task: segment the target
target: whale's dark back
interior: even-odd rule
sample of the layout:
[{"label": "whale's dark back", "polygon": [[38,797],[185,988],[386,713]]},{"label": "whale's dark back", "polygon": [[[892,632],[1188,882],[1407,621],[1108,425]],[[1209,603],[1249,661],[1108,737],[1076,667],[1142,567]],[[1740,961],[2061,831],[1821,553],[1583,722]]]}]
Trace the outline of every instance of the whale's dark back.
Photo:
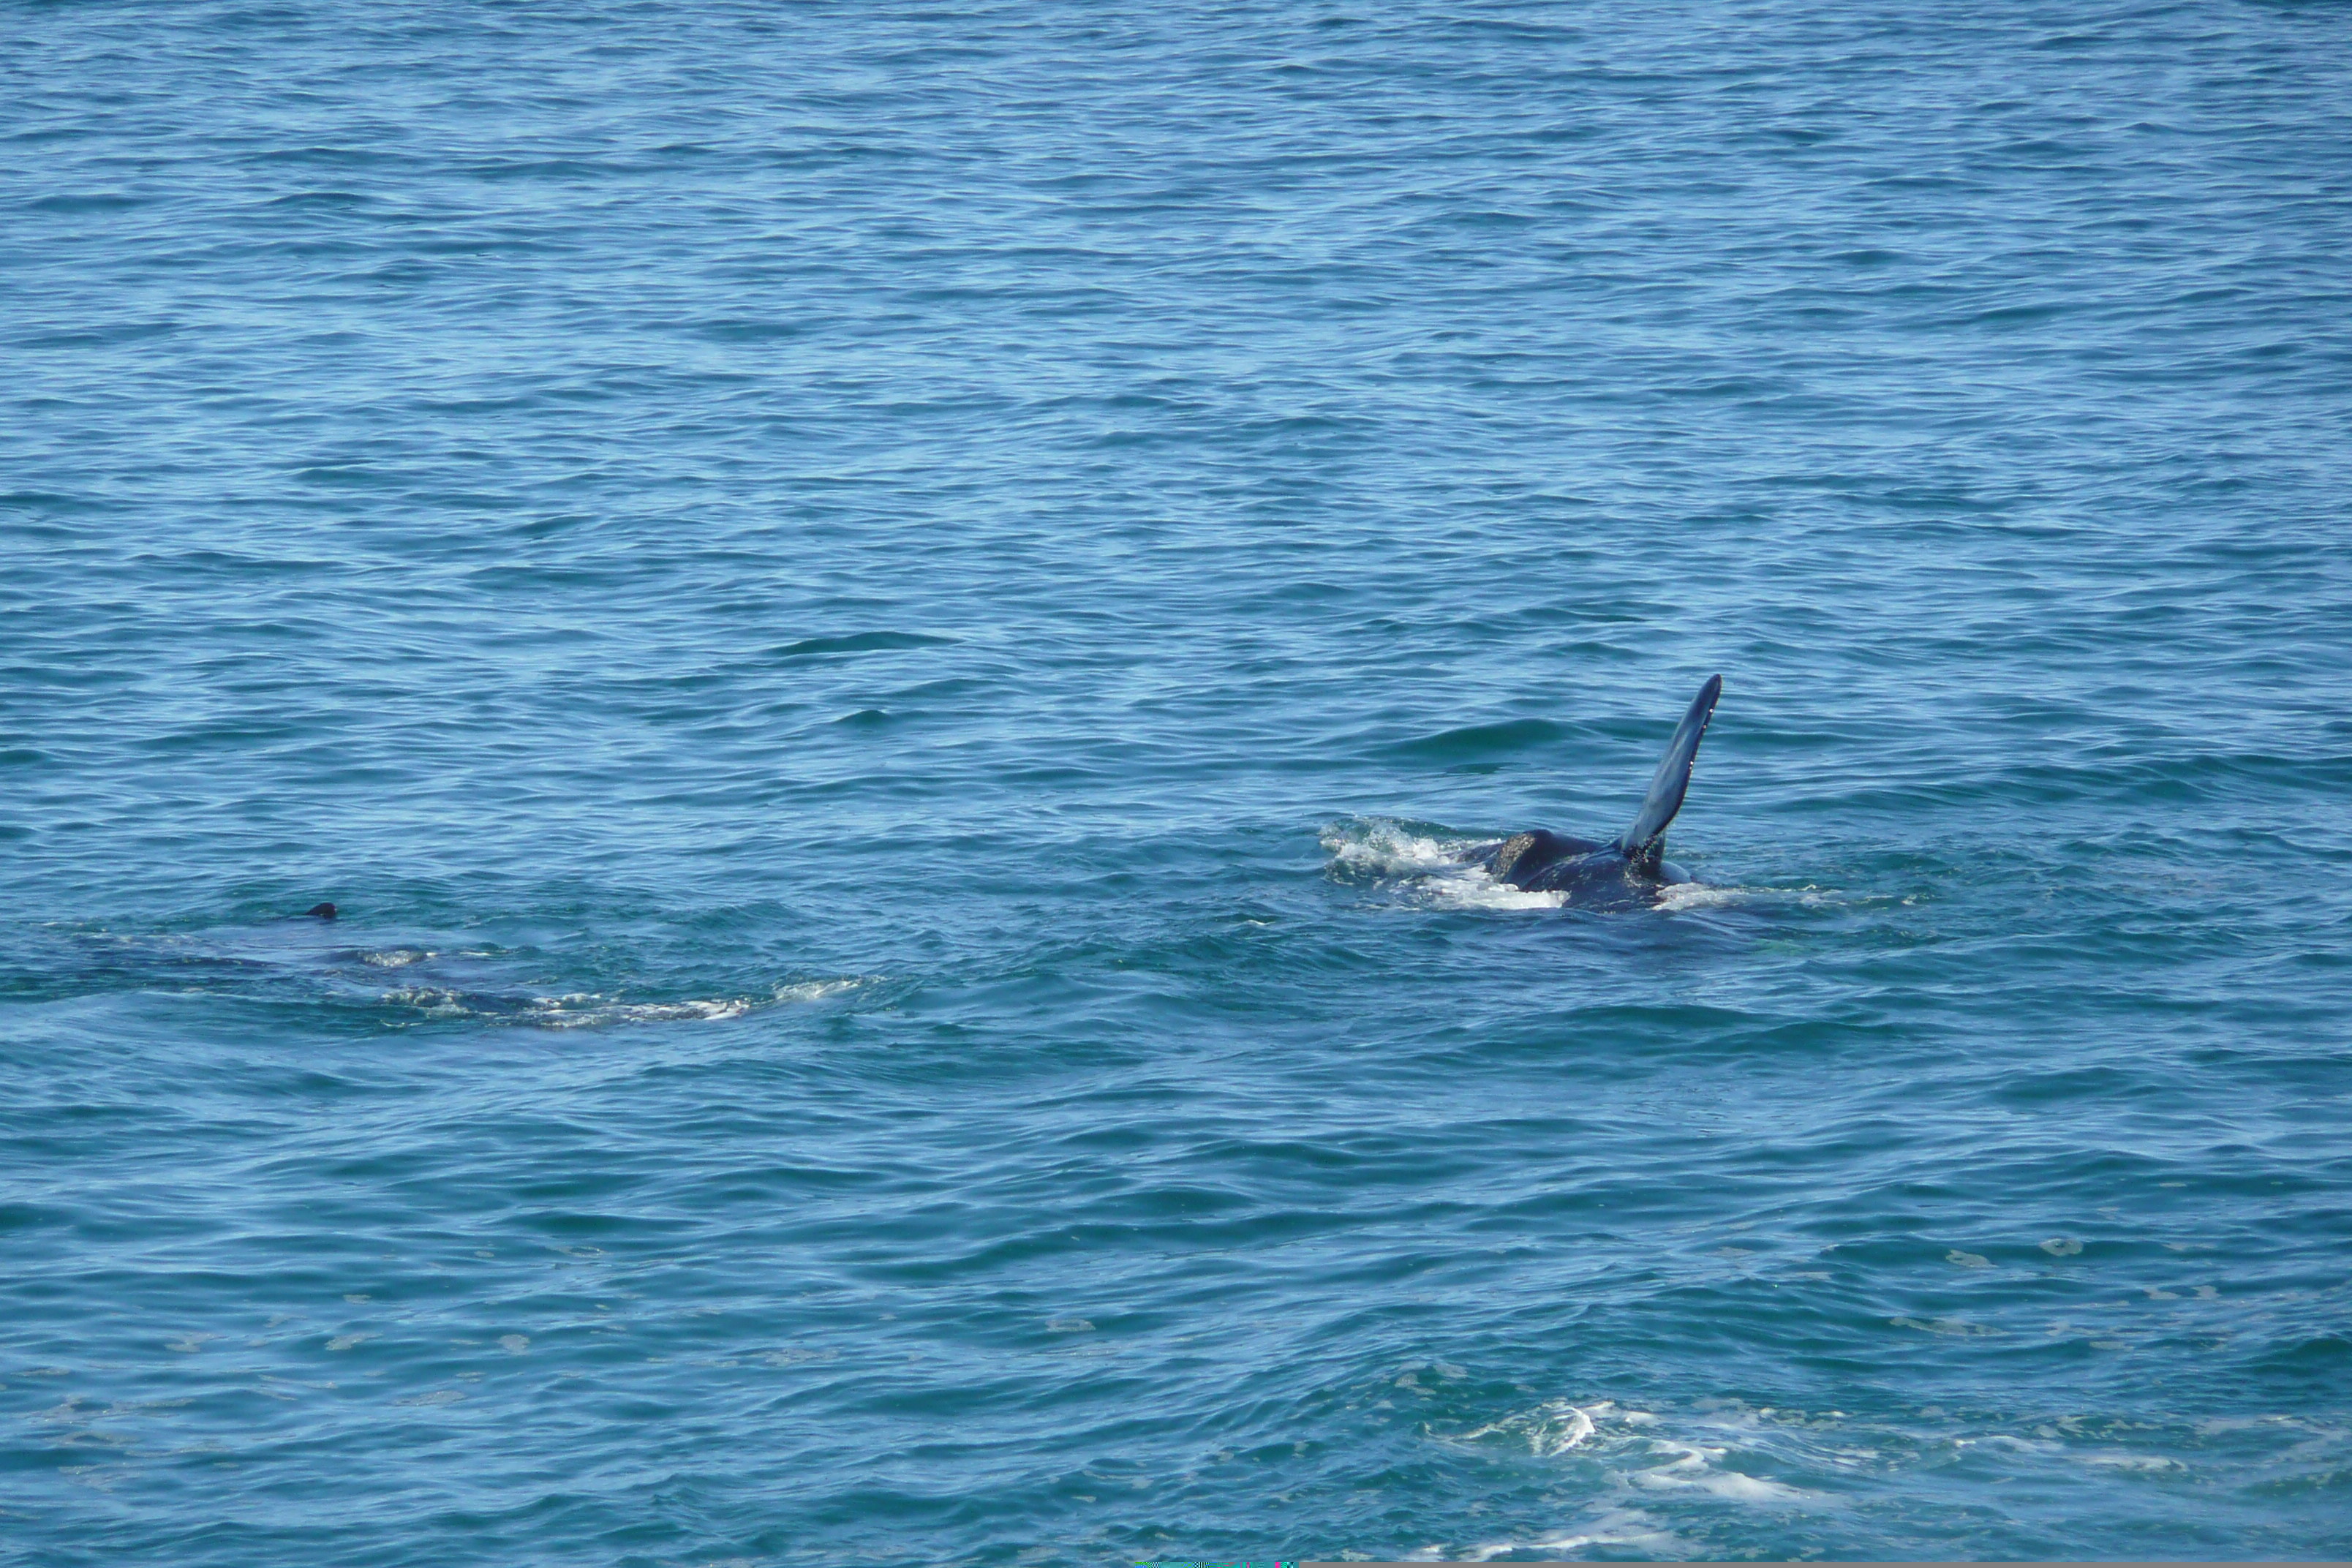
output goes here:
[{"label": "whale's dark back", "polygon": [[1686,881],[1688,876],[1663,860],[1664,833],[1683,805],[1700,743],[1721,693],[1722,679],[1717,674],[1706,682],[1680,721],[1654,774],[1635,821],[1614,841],[1605,843],[1536,829],[1469,850],[1463,858],[1484,867],[1499,880],[1529,891],[1570,891],[1576,902],[1612,901],[1620,896],[1637,894],[1657,881]]}]

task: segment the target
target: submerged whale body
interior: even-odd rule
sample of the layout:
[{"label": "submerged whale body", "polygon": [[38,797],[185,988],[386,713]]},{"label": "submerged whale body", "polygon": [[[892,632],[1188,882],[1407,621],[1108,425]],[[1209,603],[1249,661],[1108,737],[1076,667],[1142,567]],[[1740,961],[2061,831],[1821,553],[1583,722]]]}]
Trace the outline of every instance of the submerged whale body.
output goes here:
[{"label": "submerged whale body", "polygon": [[1600,842],[1537,829],[1471,847],[1460,858],[1483,868],[1498,880],[1528,891],[1564,892],[1576,904],[1631,900],[1659,886],[1689,882],[1690,874],[1663,858],[1664,833],[1683,805],[1698,747],[1721,693],[1721,676],[1708,679],[1685,714],[1654,774],[1641,808],[1633,824],[1613,841]]}]

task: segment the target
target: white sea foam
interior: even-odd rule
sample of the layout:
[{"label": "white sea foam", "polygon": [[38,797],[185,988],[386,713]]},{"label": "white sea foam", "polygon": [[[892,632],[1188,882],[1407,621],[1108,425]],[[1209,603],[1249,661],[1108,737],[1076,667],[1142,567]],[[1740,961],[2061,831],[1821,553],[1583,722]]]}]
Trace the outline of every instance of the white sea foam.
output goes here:
[{"label": "white sea foam", "polygon": [[[1687,1427],[1736,1432],[1738,1441],[1703,1442],[1661,1431],[1662,1418],[1654,1412],[1624,1408],[1609,1400],[1582,1405],[1557,1398],[1444,1441],[1473,1447],[1500,1436],[1526,1444],[1528,1452],[1538,1458],[1564,1458],[1598,1464],[1616,1486],[1656,1492],[1698,1493],[1741,1505],[1781,1505],[1820,1500],[1822,1494],[1724,1465],[1735,1448],[1750,1448],[1748,1434],[1766,1430],[1758,1415],[1734,1401],[1679,1423]],[[1524,1549],[1521,1543],[1498,1546],[1494,1552]]]},{"label": "white sea foam", "polygon": [[[1580,1446],[1594,1435],[1595,1427],[1591,1413],[1565,1400],[1553,1400],[1528,1413],[1509,1416],[1452,1439],[1465,1444],[1503,1432],[1525,1437],[1530,1452],[1541,1458],[1556,1455]],[[1604,1402],[1593,1408],[1608,1414],[1614,1411],[1614,1405]]]},{"label": "white sea foam", "polygon": [[1339,868],[1353,875],[1391,884],[1409,897],[1451,907],[1508,910],[1559,909],[1567,901],[1564,893],[1530,892],[1496,880],[1483,868],[1463,863],[1457,856],[1485,840],[1422,830],[1393,819],[1375,817],[1347,820],[1326,828],[1319,841]]},{"label": "white sea foam", "polygon": [[1665,886],[1658,891],[1656,908],[1674,912],[1726,907],[1744,902],[1754,897],[1757,890],[1739,887],[1720,887],[1693,882]]},{"label": "white sea foam", "polygon": [[1344,866],[1384,875],[1407,874],[1454,868],[1454,856],[1479,840],[1423,833],[1393,819],[1375,817],[1348,820],[1327,826],[1320,838],[1321,846]]},{"label": "white sea foam", "polygon": [[2080,1456],[2085,1464],[2123,1470],[2152,1472],[2183,1469],[2187,1468],[2181,1461],[2168,1457],[2137,1454],[2116,1451],[2107,1451]]},{"label": "white sea foam", "polygon": [[1406,1560],[1488,1562],[1510,1553],[1528,1552],[1559,1554],[1597,1547],[1630,1549],[1652,1560],[1670,1560],[1689,1554],[1672,1533],[1638,1510],[1621,1509],[1606,1512],[1578,1531],[1522,1540],[1488,1542],[1468,1547],[1449,1557],[1438,1545],[1425,1549],[1427,1555]]},{"label": "white sea foam", "polygon": [[2186,1428],[2158,1436],[2166,1424],[2099,1414],[2058,1415],[2040,1423],[2028,1415],[1980,1426],[1932,1405],[1906,1416],[1858,1417],[1835,1410],[1806,1411],[1723,1397],[1677,1401],[1656,1412],[1625,1409],[1610,1401],[1551,1399],[1456,1434],[1430,1430],[1433,1440],[1484,1454],[1515,1471],[1534,1459],[1558,1470],[1559,1485],[1592,1510],[1614,1507],[1615,1515],[1575,1515],[1543,1536],[1430,1547],[1418,1555],[1433,1560],[1489,1561],[1509,1555],[1577,1555],[1604,1546],[1659,1558],[1684,1554],[1672,1541],[1638,1539],[1650,1523],[1628,1507],[1637,1501],[1661,1522],[1706,1517],[1724,1510],[1768,1512],[1834,1509],[1854,1488],[1900,1485],[1902,1475],[1965,1458],[1974,1470],[2010,1479],[2091,1473],[2149,1483],[2202,1475],[2213,1462],[2216,1437],[2267,1450],[2254,1465],[2326,1463],[2340,1455],[2347,1433],[2313,1426],[2277,1431],[2285,1417],[2230,1418],[2197,1424],[2200,1452],[2178,1447],[2189,1439]]},{"label": "white sea foam", "polygon": [[1777,1481],[1717,1467],[1728,1452],[1727,1447],[1713,1447],[1649,1438],[1652,1454],[1667,1456],[1664,1463],[1623,1471],[1623,1478],[1633,1485],[1654,1490],[1698,1490],[1738,1503],[1780,1503],[1810,1499],[1817,1495]]}]

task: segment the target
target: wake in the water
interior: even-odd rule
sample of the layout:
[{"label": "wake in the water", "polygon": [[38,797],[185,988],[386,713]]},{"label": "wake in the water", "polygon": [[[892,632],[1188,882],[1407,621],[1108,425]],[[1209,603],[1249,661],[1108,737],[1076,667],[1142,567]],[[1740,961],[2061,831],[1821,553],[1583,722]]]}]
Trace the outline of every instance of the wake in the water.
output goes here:
[{"label": "wake in the water", "polygon": [[[577,973],[550,979],[551,955],[485,946],[419,942],[353,943],[348,931],[320,924],[271,921],[246,927],[181,932],[61,931],[41,944],[38,989],[60,995],[142,986],[177,994],[365,1010],[393,1027],[461,1019],[560,1029],[730,1019],[779,1005],[821,1002],[873,985],[876,975],[846,975],[719,987],[713,994],[686,997],[635,995]],[[9,989],[6,965],[0,964],[0,989]],[[13,988],[30,993],[37,984],[29,979]]]},{"label": "wake in the water", "polygon": [[467,991],[422,986],[403,988],[383,994],[386,1005],[413,1008],[429,1019],[482,1019],[549,1028],[598,1027],[615,1025],[730,1019],[778,1005],[821,1000],[852,991],[869,982],[863,977],[778,985],[766,994],[674,1001],[631,1001],[617,995],[587,992],[551,995]]}]

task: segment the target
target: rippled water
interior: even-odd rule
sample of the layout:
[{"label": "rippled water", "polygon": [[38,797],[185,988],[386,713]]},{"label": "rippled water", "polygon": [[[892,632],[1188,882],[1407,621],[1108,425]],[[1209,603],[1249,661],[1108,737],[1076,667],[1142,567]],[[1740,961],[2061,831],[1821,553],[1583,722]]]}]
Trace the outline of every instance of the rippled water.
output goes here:
[{"label": "rippled water", "polygon": [[[2352,60],[2343,8],[2318,5],[13,5],[0,58],[0,1539],[26,1563],[1075,1563],[1195,1556],[2301,1556],[2352,1554],[2350,721]],[[1654,909],[1600,914],[1494,886],[1444,851],[1520,826],[1615,833],[1692,689],[1717,669],[1727,687],[1671,850],[1703,879]]]}]

